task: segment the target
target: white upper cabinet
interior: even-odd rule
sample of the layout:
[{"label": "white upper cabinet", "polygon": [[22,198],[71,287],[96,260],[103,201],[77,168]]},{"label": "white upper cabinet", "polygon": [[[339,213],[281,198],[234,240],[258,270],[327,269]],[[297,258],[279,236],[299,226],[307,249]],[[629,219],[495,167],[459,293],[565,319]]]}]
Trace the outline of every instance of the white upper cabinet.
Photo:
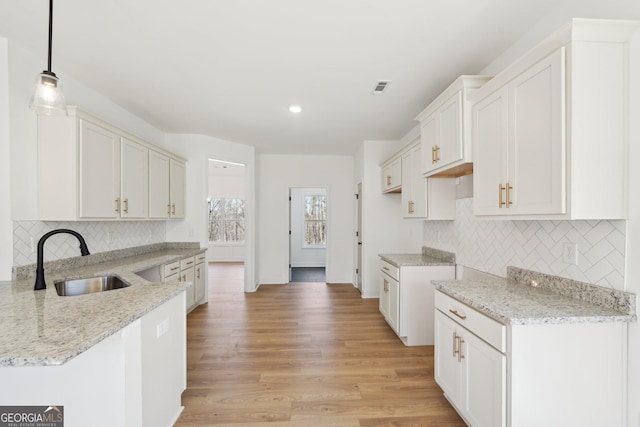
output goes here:
[{"label": "white upper cabinet", "polygon": [[401,158],[396,158],[390,159],[381,165],[382,170],[381,177],[381,187],[382,193],[397,192],[401,192],[402,178],[402,171]]},{"label": "white upper cabinet", "polygon": [[574,19],[569,25],[548,38],[493,79],[471,96],[474,161],[474,214],[515,219],[626,219],[626,160],[627,142],[625,127],[628,117],[626,102],[628,65],[626,41],[638,24],[630,21],[607,21]]},{"label": "white upper cabinet", "polygon": [[186,180],[186,170],[184,162],[178,161],[174,159],[170,159],[170,167],[169,171],[170,173],[169,188],[171,209],[170,218],[181,219],[185,217],[185,202]]},{"label": "white upper cabinet", "polygon": [[149,158],[149,149],[128,139],[123,138],[122,145],[122,167],[121,216],[128,218],[147,218],[148,214],[148,206]]},{"label": "white upper cabinet", "polygon": [[416,218],[436,220],[455,220],[455,178],[426,178],[421,174],[422,151],[419,143],[408,148],[402,156],[402,209],[404,218]]},{"label": "white upper cabinet", "polygon": [[415,119],[420,121],[421,146],[422,150],[421,172],[426,176],[458,176],[468,173],[472,170],[472,154],[471,137],[470,104],[466,101],[467,96],[486,83],[492,77],[486,76],[460,76]]},{"label": "white upper cabinet", "polygon": [[80,133],[79,144],[80,156],[79,169],[80,206],[79,217],[84,218],[116,218],[120,216],[120,136],[102,127],[85,120],[80,120]]},{"label": "white upper cabinet", "polygon": [[153,219],[165,219],[169,218],[171,211],[169,191],[169,157],[161,153],[151,150],[149,153],[149,217]]},{"label": "white upper cabinet", "polygon": [[[173,162],[180,178],[173,179],[177,184],[184,185],[185,165],[184,160],[148,143],[74,107],[69,107],[69,116],[38,116],[38,216],[40,220],[50,221],[102,220],[168,218],[170,209],[169,196],[170,181],[169,158]],[[184,218],[184,191],[175,190],[177,200],[176,209],[180,214],[171,217]],[[166,159],[167,167],[161,180],[155,179],[159,174],[156,159],[151,153],[158,154]],[[154,216],[157,202],[156,196],[166,194],[166,202],[162,203],[165,216]],[[155,203],[150,214],[149,207],[151,202]]]}]

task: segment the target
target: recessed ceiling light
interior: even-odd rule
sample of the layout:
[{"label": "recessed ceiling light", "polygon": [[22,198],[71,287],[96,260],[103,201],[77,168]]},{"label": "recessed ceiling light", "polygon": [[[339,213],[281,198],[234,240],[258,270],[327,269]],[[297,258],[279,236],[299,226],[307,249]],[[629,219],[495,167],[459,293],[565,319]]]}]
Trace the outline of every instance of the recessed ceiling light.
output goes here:
[{"label": "recessed ceiling light", "polygon": [[295,114],[297,114],[301,112],[302,111],[302,107],[300,105],[294,104],[289,107],[289,111]]}]

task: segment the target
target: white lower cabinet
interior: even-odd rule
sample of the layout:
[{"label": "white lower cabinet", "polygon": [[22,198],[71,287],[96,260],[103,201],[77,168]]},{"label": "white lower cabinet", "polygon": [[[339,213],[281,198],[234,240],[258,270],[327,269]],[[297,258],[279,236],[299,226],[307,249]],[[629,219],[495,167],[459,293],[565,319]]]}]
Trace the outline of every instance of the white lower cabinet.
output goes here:
[{"label": "white lower cabinet", "polygon": [[163,282],[175,281],[184,282],[192,282],[192,286],[188,288],[186,292],[185,305],[187,313],[198,305],[206,302],[208,294],[206,287],[207,283],[206,256],[204,252],[203,253],[188,257],[163,265]]},{"label": "white lower cabinet", "polygon": [[469,426],[476,427],[580,427],[625,426],[626,361],[627,323],[608,322],[556,323],[501,324],[476,310],[436,290],[435,295],[435,324],[434,375],[445,396]]},{"label": "white lower cabinet", "polygon": [[435,326],[435,377],[448,399],[459,411],[462,417],[470,424],[474,426],[506,426],[506,356],[440,312],[436,309]]},{"label": "white lower cabinet", "polygon": [[380,311],[391,328],[406,346],[427,345],[434,345],[434,290],[430,280],[450,280],[455,278],[455,266],[402,266],[398,267],[384,260],[381,260]]}]

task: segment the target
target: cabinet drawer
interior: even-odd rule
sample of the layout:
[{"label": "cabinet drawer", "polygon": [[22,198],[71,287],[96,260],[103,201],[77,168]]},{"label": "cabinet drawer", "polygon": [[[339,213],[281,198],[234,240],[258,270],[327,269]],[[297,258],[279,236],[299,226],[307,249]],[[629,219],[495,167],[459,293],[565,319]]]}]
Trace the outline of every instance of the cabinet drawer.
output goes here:
[{"label": "cabinet drawer", "polygon": [[397,281],[399,281],[399,268],[384,260],[381,260],[381,271],[385,273]]},{"label": "cabinet drawer", "polygon": [[180,269],[180,261],[176,261],[171,263],[167,264],[164,265],[164,272],[163,277],[164,277],[166,281],[168,277],[174,274],[178,274]]},{"label": "cabinet drawer", "polygon": [[205,262],[206,257],[205,253],[203,253],[195,256],[195,264],[200,264]]},{"label": "cabinet drawer", "polygon": [[464,327],[503,353],[506,352],[506,326],[490,318],[465,304],[458,301],[439,291],[435,292],[435,307],[448,317]]},{"label": "cabinet drawer", "polygon": [[192,256],[181,260],[180,263],[180,268],[181,270],[189,268],[189,267],[193,267],[195,263],[195,257]]}]

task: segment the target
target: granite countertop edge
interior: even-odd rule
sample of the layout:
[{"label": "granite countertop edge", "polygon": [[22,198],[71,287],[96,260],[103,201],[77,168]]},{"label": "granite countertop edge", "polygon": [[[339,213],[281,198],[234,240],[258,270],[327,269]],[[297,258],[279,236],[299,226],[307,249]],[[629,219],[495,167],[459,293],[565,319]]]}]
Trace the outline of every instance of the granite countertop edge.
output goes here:
[{"label": "granite countertop edge", "polygon": [[[150,282],[134,273],[156,267],[202,253],[207,250],[193,247],[182,248],[175,246],[151,252],[141,253],[113,260],[45,274],[48,289],[41,291],[33,291],[33,278],[0,282],[0,326],[4,332],[0,338],[0,367],[37,366],[58,366],[64,364],[191,287],[192,282]],[[93,276],[112,273],[131,285],[127,288],[106,292],[77,296],[59,297],[53,284],[55,280]]]},{"label": "granite countertop edge", "polygon": [[435,280],[431,282],[436,289],[502,324],[509,325],[532,325],[578,323],[628,323],[637,320],[637,315],[630,313],[625,313],[567,296],[560,295],[546,289],[536,288],[504,278],[495,280],[457,280],[443,281]]},{"label": "granite countertop edge", "polygon": [[455,254],[453,253],[440,250],[428,247],[423,247],[421,253],[415,253],[379,254],[379,257],[383,260],[399,268],[405,266],[455,266]]}]

